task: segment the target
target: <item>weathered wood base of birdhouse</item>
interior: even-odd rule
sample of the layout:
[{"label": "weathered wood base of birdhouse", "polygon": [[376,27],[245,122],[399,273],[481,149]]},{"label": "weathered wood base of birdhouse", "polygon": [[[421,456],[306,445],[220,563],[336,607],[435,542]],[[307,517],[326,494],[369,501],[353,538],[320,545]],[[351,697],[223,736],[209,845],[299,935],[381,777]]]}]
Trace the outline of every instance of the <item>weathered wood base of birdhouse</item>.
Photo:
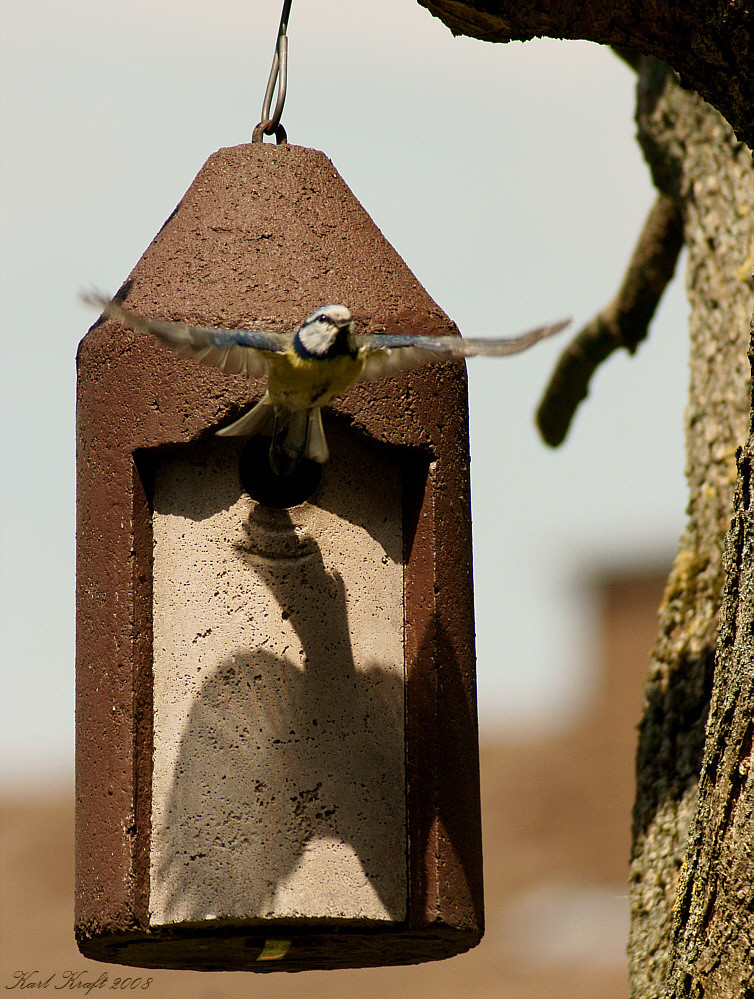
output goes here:
[{"label": "weathered wood base of birdhouse", "polygon": [[[143,967],[266,971],[404,964],[449,957],[477,944],[483,932],[483,915],[471,577],[467,410],[463,367],[449,365],[354,387],[323,414],[332,458],[282,486],[271,479],[263,439],[216,438],[214,431],[260,396],[264,386],[184,360],[111,321],[94,325],[80,347],[78,399],[76,936],[82,953],[93,959]],[[321,303],[347,303],[364,331],[448,333],[453,327],[389,246],[321,152],[260,144],[222,150],[211,158],[128,279],[126,304],[158,318],[286,330]]]}]

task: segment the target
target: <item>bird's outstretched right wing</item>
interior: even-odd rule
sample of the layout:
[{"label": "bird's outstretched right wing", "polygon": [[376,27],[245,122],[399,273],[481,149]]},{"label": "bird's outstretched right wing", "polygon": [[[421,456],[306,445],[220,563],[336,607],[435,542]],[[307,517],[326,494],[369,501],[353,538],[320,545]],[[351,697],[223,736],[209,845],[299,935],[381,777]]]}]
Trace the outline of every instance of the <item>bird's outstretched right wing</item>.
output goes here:
[{"label": "bird's outstretched right wing", "polygon": [[461,360],[471,356],[507,356],[525,350],[537,342],[558,332],[567,326],[571,320],[565,320],[536,328],[512,338],[466,339],[459,336],[443,336],[437,337],[403,334],[378,334],[360,335],[356,337],[360,354],[366,358],[359,380],[375,379],[402,370],[414,368],[427,363],[435,363],[450,360]]},{"label": "bird's outstretched right wing", "polygon": [[177,354],[194,358],[202,363],[216,367],[228,374],[243,374],[253,377],[267,374],[269,355],[283,353],[291,344],[291,334],[286,334],[194,326],[186,324],[153,319],[136,314],[116,300],[112,300],[96,292],[89,292],[81,295],[85,303],[100,309],[105,316],[116,320],[126,327],[135,331],[151,333],[163,344],[174,350]]}]

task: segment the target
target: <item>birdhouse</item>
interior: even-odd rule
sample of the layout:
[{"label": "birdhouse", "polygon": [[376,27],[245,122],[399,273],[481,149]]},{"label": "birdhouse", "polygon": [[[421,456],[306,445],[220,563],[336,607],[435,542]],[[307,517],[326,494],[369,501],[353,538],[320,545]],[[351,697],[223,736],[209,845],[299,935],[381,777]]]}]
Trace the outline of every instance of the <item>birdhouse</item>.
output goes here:
[{"label": "birdhouse", "polygon": [[[78,355],[76,935],[82,953],[94,959],[144,967],[271,971],[413,963],[447,957],[476,945],[483,931],[466,382],[463,364],[442,364],[351,387],[323,413],[331,459],[322,466],[309,461],[284,479],[272,474],[261,438],[218,437],[215,432],[264,394],[264,382],[204,368],[109,320],[96,323],[82,341]],[[287,331],[322,304],[347,304],[362,333],[448,334],[455,329],[390,246],[322,153],[294,146],[255,143],[221,150],[212,156],[134,269],[124,287],[129,308],[155,318],[212,326]]]}]

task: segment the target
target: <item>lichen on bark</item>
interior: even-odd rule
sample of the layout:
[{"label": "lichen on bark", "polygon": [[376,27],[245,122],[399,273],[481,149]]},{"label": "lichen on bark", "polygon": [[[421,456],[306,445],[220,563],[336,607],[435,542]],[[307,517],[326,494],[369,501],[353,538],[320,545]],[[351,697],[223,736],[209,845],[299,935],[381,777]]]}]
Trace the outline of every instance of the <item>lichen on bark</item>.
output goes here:
[{"label": "lichen on bark", "polygon": [[678,878],[668,970],[664,987],[668,999],[708,996],[735,999],[754,996],[754,815],[754,771],[751,758],[754,721],[754,514],[752,488],[754,481],[754,436],[750,436],[746,446],[739,454],[734,516],[726,536],[723,557],[725,580],[718,638],[715,677],[698,792],[698,803],[690,829],[686,857]]}]

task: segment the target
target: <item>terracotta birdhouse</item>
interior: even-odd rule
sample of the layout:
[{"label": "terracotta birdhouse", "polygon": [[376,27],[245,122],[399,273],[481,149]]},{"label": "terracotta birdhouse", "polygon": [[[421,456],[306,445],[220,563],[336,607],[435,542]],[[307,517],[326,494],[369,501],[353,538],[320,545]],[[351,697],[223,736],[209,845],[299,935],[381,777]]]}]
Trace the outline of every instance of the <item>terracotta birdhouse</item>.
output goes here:
[{"label": "terracotta birdhouse", "polygon": [[[128,965],[209,970],[293,970],[410,963],[447,957],[476,945],[483,931],[466,382],[463,364],[442,364],[352,386],[322,412],[331,457],[323,465],[304,461],[293,477],[275,478],[260,438],[218,437],[215,432],[264,395],[264,380],[220,372],[172,354],[149,336],[110,320],[97,322],[81,342],[78,359],[76,935],[87,957]],[[210,158],[120,290],[130,309],[162,320],[236,329],[290,331],[321,304],[343,303],[363,333],[450,334],[455,328],[392,249],[324,155],[302,147],[253,144],[220,150]]]}]

